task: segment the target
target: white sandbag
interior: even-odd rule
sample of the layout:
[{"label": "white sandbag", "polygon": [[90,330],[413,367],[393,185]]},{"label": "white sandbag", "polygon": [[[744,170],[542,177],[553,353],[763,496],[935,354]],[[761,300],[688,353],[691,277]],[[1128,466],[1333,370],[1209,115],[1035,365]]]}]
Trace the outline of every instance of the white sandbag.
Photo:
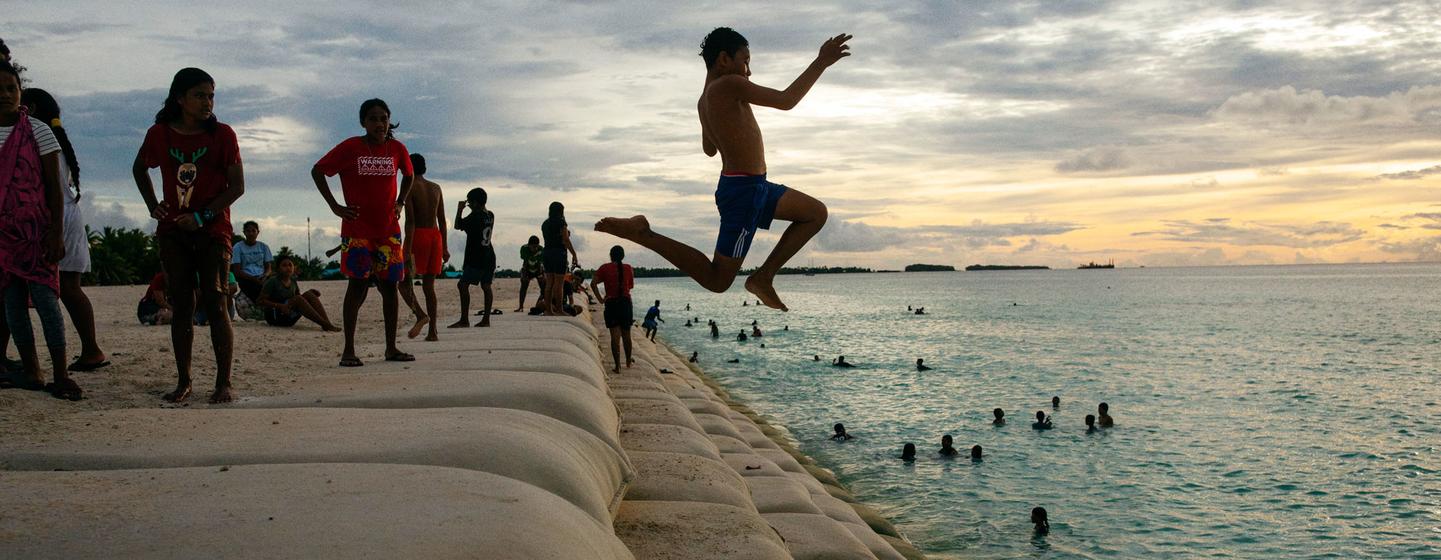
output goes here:
[{"label": "white sandbag", "polygon": [[620,429],[619,441],[628,452],[647,451],[669,452],[690,454],[721,461],[721,455],[709,438],[685,427],[672,425],[654,424],[639,424],[629,423]]},{"label": "white sandbag", "polygon": [[849,503],[829,495],[822,490],[821,494],[811,493],[811,499],[822,511],[827,516],[837,521],[856,524],[864,528],[868,533],[875,534],[866,523]]},{"label": "white sandbag", "polygon": [[774,462],[785,471],[790,472],[804,474],[808,474],[804,468],[797,462],[795,458],[785,451],[778,449],[761,448],[756,450],[756,453],[766,457]]},{"label": "white sandbag", "polygon": [[689,454],[662,452],[630,452],[629,456],[635,468],[636,476],[625,497],[627,501],[640,500],[663,501],[692,501],[723,504],[746,508],[755,508],[744,481],[722,461]]},{"label": "white sandbag", "polygon": [[100,470],[260,464],[320,463],[375,463],[443,466],[490,472],[532,484],[566,499],[597,519],[607,522],[633,472],[624,458],[602,440],[577,427],[532,412],[497,408],[385,409],[299,408],[266,410],[214,409],[207,410],[141,409],[80,412],[54,420],[52,432],[0,438],[0,470]]},{"label": "white sandbag", "polygon": [[808,473],[798,473],[783,471],[784,475],[804,485],[812,495],[818,495],[831,496],[824,484],[820,482]]},{"label": "white sandbag", "polygon": [[611,397],[621,399],[652,399],[685,404],[665,389],[650,385],[643,387],[627,384],[622,384],[618,386],[612,382],[612,386]]},{"label": "white sandbag", "polygon": [[717,447],[722,453],[733,453],[754,454],[754,449],[746,442],[734,437],[710,434],[709,438]]},{"label": "white sandbag", "polygon": [[[774,530],[753,510],[726,505],[696,502],[628,501],[622,503],[614,523],[615,534],[638,558],[674,560],[790,560],[791,556]],[[583,558],[577,556],[557,558]]]},{"label": "white sandbag", "polygon": [[876,560],[874,556],[865,545],[840,523],[820,514],[777,513],[761,515],[779,533],[786,543],[788,549],[796,560]]},{"label": "white sandbag", "polygon": [[679,398],[687,407],[692,413],[705,413],[715,415],[722,418],[726,418],[727,409],[723,404],[707,399],[684,397]]},{"label": "white sandbag", "polygon": [[636,423],[665,424],[683,426],[693,430],[702,435],[706,433],[691,414],[681,403],[650,399],[614,399],[621,413],[621,417],[624,424]]},{"label": "white sandbag", "polygon": [[863,523],[842,522],[841,524],[866,546],[870,552],[880,560],[906,560],[906,557],[889,544],[887,540],[873,531]]},{"label": "white sandbag", "polygon": [[6,558],[110,559],[115,558],[179,559],[322,558],[412,558],[451,559],[474,558],[480,550],[488,558],[508,560],[546,560],[568,558],[623,560],[633,556],[605,525],[555,495],[524,482],[484,472],[450,468],[378,464],[291,464],[70,472],[9,472],[0,477],[5,514],[0,516],[0,550]]},{"label": "white sandbag", "polygon": [[712,414],[702,413],[695,413],[693,416],[698,424],[709,434],[722,435],[737,438],[741,438],[741,433],[737,431],[734,425],[726,418]]},{"label": "white sandbag", "polygon": [[744,480],[749,487],[752,500],[760,513],[801,513],[821,515],[824,514],[814,503],[808,490],[801,484],[787,477],[748,477]]},{"label": "white sandbag", "polygon": [[[378,360],[369,360],[364,367],[364,373],[398,373],[411,372],[418,373],[441,372],[509,371],[558,373],[586,381],[597,387],[605,387],[605,375],[594,360],[580,358],[563,352],[532,350],[507,350],[488,353],[481,352],[442,354],[435,354],[413,362],[386,362]],[[360,373],[359,371],[336,367],[332,372],[338,375]]]},{"label": "white sandbag", "polygon": [[759,476],[786,477],[786,473],[767,458],[753,453],[723,453],[722,458],[734,471],[746,478]]}]

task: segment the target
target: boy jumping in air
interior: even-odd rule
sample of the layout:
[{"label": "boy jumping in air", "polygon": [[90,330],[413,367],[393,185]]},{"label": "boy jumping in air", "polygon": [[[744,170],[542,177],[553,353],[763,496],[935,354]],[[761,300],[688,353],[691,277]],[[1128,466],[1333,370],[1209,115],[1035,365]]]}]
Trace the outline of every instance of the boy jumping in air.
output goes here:
[{"label": "boy jumping in air", "polygon": [[782,92],[750,82],[748,41],[736,31],[721,26],[707,35],[701,46],[707,69],[706,81],[698,106],[704,152],[711,157],[721,153],[723,165],[715,197],[722,222],[712,260],[701,252],[651,230],[645,216],[601,219],[594,229],[637,243],[654,251],[714,293],[727,291],[743,262],[757,229],[768,229],[775,218],[791,222],[766,260],[747,280],[744,287],[772,309],[788,310],[771,285],[776,272],[823,227],[828,214],[824,204],[800,191],[767,181],[763,138],[752,112],[752,104],[789,111],[800,101],[828,67],[850,54],[847,33],[825,40],[816,59]]}]

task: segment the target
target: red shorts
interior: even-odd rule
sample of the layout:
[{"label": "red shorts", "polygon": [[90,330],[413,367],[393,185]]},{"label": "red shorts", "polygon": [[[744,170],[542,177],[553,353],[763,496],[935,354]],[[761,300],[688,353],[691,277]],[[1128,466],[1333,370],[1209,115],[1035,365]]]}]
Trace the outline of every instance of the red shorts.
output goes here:
[{"label": "red shorts", "polygon": [[414,259],[414,267],[411,271],[412,274],[437,276],[441,274],[442,268],[444,251],[442,234],[437,228],[415,228],[410,240],[412,255]]},{"label": "red shorts", "polygon": [[342,274],[347,278],[362,280],[374,278],[381,281],[396,282],[404,279],[404,261],[403,248],[399,234],[388,237],[371,239],[342,237],[343,253],[340,261]]}]

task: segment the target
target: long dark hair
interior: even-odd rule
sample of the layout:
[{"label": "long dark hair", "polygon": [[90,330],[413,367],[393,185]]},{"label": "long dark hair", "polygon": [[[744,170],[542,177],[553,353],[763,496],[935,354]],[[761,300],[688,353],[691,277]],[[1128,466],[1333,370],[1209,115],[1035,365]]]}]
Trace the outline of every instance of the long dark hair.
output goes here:
[{"label": "long dark hair", "polygon": [[[155,115],[155,124],[165,124],[182,119],[182,109],[178,100],[186,94],[188,90],[198,85],[207,83],[215,86],[215,81],[209,74],[198,68],[189,67],[179,70],[174,76],[162,109]],[[216,116],[212,113],[209,118],[202,124],[202,128],[208,133],[213,133],[218,123]]]},{"label": "long dark hair", "polygon": [[558,201],[554,201],[549,205],[548,212],[548,218],[563,227],[567,226],[564,216],[564,207],[562,203]]},{"label": "long dark hair", "polygon": [[[362,125],[364,124],[365,116],[368,111],[373,108],[378,107],[385,111],[388,117],[393,115],[386,102],[378,98],[373,98],[363,102],[359,111],[359,119]],[[393,131],[399,128],[399,123],[390,122],[386,137],[388,139],[394,139]]]},{"label": "long dark hair", "polygon": [[49,124],[53,133],[63,150],[65,160],[70,172],[70,177],[78,192],[80,183],[80,170],[77,157],[66,132],[61,123],[61,110],[55,98],[45,90],[38,88],[28,88],[22,91],[21,103],[32,108],[31,116]]}]

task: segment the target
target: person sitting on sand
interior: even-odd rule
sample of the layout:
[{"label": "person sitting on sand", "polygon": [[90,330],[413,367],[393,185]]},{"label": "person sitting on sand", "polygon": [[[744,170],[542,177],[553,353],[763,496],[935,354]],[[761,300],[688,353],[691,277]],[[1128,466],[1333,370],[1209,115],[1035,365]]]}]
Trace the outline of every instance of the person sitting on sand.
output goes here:
[{"label": "person sitting on sand", "polygon": [[701,54],[707,66],[706,85],[697,106],[701,124],[702,147],[707,156],[722,155],[722,168],[715,197],[721,220],[713,257],[709,259],[700,251],[653,231],[644,216],[603,219],[595,225],[596,230],[628,239],[654,251],[709,290],[719,293],[729,288],[746,257],[757,229],[769,229],[774,218],[791,222],[770,256],[746,279],[745,289],[774,309],[788,310],[771,284],[778,270],[821,230],[828,216],[825,205],[804,193],[766,180],[767,167],[761,132],[752,112],[753,104],[789,111],[802,99],[827,68],[850,54],[846,43],[852,36],[843,34],[827,39],[809,67],[783,92],[751,83],[749,42],[739,33],[723,26],[705,36]]},{"label": "person sitting on sand", "polygon": [[320,292],[316,290],[302,291],[295,276],[297,266],[290,256],[281,256],[276,263],[276,273],[267,279],[259,294],[257,304],[263,308],[265,320],[270,326],[289,327],[295,325],[301,317],[311,320],[328,332],[338,332],[343,330],[332,323],[320,299]]},{"label": "person sitting on sand", "polygon": [[1100,428],[1109,428],[1114,426],[1114,421],[1108,413],[1109,408],[1107,403],[1103,402],[1098,405],[1098,424]]},{"label": "person sitting on sand", "polygon": [[1085,416],[1084,420],[1087,427],[1086,433],[1090,434],[1096,432],[1098,430],[1095,424],[1096,422],[1096,417],[1089,414]]},{"label": "person sitting on sand", "polygon": [[953,446],[953,439],[950,433],[942,436],[941,447],[938,452],[941,456],[950,457],[960,454]]},{"label": "person sitting on sand", "polygon": [[[604,322],[610,334],[610,347],[616,374],[620,373],[620,351],[623,343],[626,368],[633,365],[631,331],[633,323],[633,308],[630,292],[634,285],[634,272],[631,266],[623,262],[625,254],[622,246],[616,245],[610,249],[610,262],[602,265],[595,273],[591,288],[595,293],[596,297],[604,302]],[[691,361],[695,361],[694,354]]]},{"label": "person sitting on sand", "polygon": [[852,439],[854,437],[847,433],[846,429],[843,424],[838,423],[833,426],[834,432],[830,439],[837,441],[846,441]]},{"label": "person sitting on sand", "polygon": [[1060,405],[1060,400],[1059,396],[1052,396],[1051,402],[1053,409],[1058,409]]},{"label": "person sitting on sand", "polygon": [[172,321],[173,311],[168,301],[166,293],[167,289],[165,273],[161,270],[154,275],[142,299],[137,306],[137,317],[142,325],[168,325]]},{"label": "person sitting on sand", "polygon": [[1052,429],[1052,421],[1047,417],[1043,411],[1036,411],[1036,422],[1032,423],[1032,428],[1036,430],[1047,430]]},{"label": "person sitting on sand", "polygon": [[841,354],[837,359],[833,360],[832,364],[834,367],[849,368],[855,367],[854,364],[847,362],[845,356]]},{"label": "person sitting on sand", "polygon": [[258,300],[263,283],[273,272],[273,256],[267,244],[258,240],[260,229],[256,221],[246,221],[241,228],[245,239],[233,244],[229,270],[236,276],[241,291],[253,302]]},{"label": "person sitting on sand", "polygon": [[1035,533],[1038,535],[1044,535],[1048,533],[1050,528],[1048,521],[1047,511],[1041,507],[1035,507],[1031,514],[1031,521],[1035,526]]},{"label": "person sitting on sand", "polygon": [[904,461],[910,462],[915,460],[916,456],[916,446],[912,443],[908,442],[903,445],[903,449],[900,458]]},{"label": "person sitting on sand", "polygon": [[992,423],[997,426],[1004,425],[1005,423],[1004,414],[1005,414],[1002,408],[995,408],[993,411],[994,419]]},{"label": "person sitting on sand", "polygon": [[758,337],[762,337],[763,335],[762,331],[757,327],[753,325],[751,336],[753,338]]},{"label": "person sitting on sand", "polygon": [[983,459],[983,450],[981,445],[977,444],[972,447],[970,451],[970,457],[973,462],[980,461]]},{"label": "person sitting on sand", "polygon": [[740,331],[735,339],[739,342],[744,342],[749,339],[744,331]]},{"label": "person sitting on sand", "polygon": [[658,328],[657,321],[662,322],[666,322],[660,316],[660,300],[655,300],[654,305],[648,309],[642,323],[643,331],[643,335],[653,342]]},{"label": "person sitting on sand", "polygon": [[916,369],[918,372],[922,372],[931,370],[932,368],[923,364],[924,360],[922,359],[917,359],[916,364]]}]

